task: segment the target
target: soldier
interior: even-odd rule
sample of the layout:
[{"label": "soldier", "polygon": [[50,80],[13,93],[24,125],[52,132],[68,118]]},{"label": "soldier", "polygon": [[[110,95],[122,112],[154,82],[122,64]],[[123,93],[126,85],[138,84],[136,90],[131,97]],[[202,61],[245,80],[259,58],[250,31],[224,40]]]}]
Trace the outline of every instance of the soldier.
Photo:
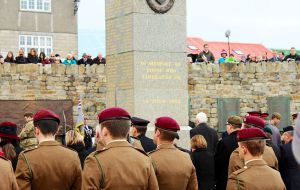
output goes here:
[{"label": "soldier", "polygon": [[[239,155],[241,159],[245,162],[244,168],[238,170],[234,172],[229,176],[227,186],[227,190],[263,190],[285,190],[285,186],[282,180],[279,172],[269,167],[266,163],[262,158],[262,154],[263,154],[266,143],[265,141],[267,138],[265,134],[261,129],[255,128],[249,128],[238,131],[237,137],[239,148]],[[271,183],[266,182],[266,179],[272,179]]]},{"label": "soldier", "polygon": [[173,119],[169,117],[161,117],[156,119],[155,125],[154,142],[158,145],[156,150],[149,153],[154,165],[159,186],[159,189],[168,190],[181,190],[185,189],[190,190],[194,190],[198,189],[197,179],[196,175],[196,171],[189,155],[177,149],[173,144],[175,138],[177,133],[180,129],[179,124]]},{"label": "soldier", "polygon": [[22,147],[26,150],[26,149],[35,148],[33,147],[37,146],[37,140],[34,133],[33,115],[32,113],[26,113],[24,114],[24,118],[26,122],[26,123],[19,136],[20,140],[20,143]]},{"label": "soldier", "polygon": [[0,175],[0,189],[7,190],[18,190],[18,186],[16,180],[12,167],[10,161],[9,161],[5,158],[1,156],[0,157],[0,166],[1,170]]},{"label": "soldier", "polygon": [[64,190],[75,189],[81,189],[81,167],[77,152],[71,150],[63,147],[59,143],[55,141],[55,135],[58,130],[58,128],[60,121],[59,116],[49,110],[43,109],[36,113],[33,118],[35,134],[39,143],[38,148],[29,149],[24,151],[20,154],[17,166],[16,173],[17,182],[20,189],[25,190],[30,189],[34,190],[35,189],[51,190],[56,189]]},{"label": "soldier", "polygon": [[[228,176],[234,172],[242,168],[243,168],[244,165],[243,160],[240,159],[239,154],[238,148],[231,153],[229,161],[228,172]],[[276,156],[272,148],[268,146],[267,145],[264,149],[264,151],[262,157],[267,164],[269,166],[274,169],[278,170],[279,168],[278,161]],[[253,127],[254,128],[258,128],[263,129],[265,125],[265,121],[262,119],[258,117],[254,116],[246,116],[244,119],[244,128],[249,128]]]},{"label": "soldier", "polygon": [[156,149],[156,145],[153,142],[153,140],[147,137],[146,136],[147,126],[150,122],[146,120],[136,117],[132,117],[131,120],[132,124],[131,128],[131,132],[133,137],[139,139],[143,148],[146,151],[144,152],[149,152],[154,150]]},{"label": "soldier", "polygon": [[104,141],[105,147],[97,150],[89,155],[85,162],[83,174],[82,190],[107,189],[124,189],[147,190],[157,190],[158,186],[151,160],[145,152],[135,148],[129,144],[126,138],[129,132],[130,126],[130,121],[131,117],[127,111],[121,108],[108,108],[99,113],[98,117],[101,128],[101,135],[99,135],[100,140]]}]

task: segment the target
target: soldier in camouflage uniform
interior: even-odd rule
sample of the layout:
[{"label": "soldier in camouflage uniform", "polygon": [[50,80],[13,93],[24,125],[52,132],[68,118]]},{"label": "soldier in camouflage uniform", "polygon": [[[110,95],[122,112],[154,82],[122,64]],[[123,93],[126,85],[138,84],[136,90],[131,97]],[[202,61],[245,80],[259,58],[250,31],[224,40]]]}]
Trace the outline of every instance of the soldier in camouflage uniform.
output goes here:
[{"label": "soldier in camouflage uniform", "polygon": [[34,129],[33,118],[33,114],[31,113],[25,113],[24,116],[26,123],[19,136],[20,138],[20,142],[21,146],[25,149],[33,148],[34,147],[38,145],[37,140],[35,136]]}]

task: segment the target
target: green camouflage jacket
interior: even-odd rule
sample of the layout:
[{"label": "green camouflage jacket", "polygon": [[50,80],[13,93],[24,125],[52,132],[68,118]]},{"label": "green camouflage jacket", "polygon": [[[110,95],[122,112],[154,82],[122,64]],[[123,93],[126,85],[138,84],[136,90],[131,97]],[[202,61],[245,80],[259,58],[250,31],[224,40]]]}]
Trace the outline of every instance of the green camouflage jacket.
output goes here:
[{"label": "green camouflage jacket", "polygon": [[28,122],[22,130],[19,136],[20,138],[20,142],[21,146],[25,149],[31,148],[35,146],[37,146],[37,140],[34,133],[34,126],[33,121],[29,121],[31,122]]}]

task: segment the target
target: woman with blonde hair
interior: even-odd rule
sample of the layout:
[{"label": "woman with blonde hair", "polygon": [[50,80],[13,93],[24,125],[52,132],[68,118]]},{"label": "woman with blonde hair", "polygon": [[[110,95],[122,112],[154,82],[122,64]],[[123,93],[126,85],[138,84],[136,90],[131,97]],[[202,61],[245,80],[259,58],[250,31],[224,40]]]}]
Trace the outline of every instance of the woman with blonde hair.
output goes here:
[{"label": "woman with blonde hair", "polygon": [[72,149],[76,151],[77,152],[80,159],[82,168],[83,168],[85,158],[88,156],[88,153],[85,148],[84,139],[82,135],[76,131],[74,130],[69,130],[66,134],[66,145],[67,147]]},{"label": "woman with blonde hair", "polygon": [[198,182],[198,189],[205,190],[214,190],[215,188],[215,184],[214,175],[215,171],[214,162],[214,156],[211,152],[207,150],[207,143],[205,139],[202,135],[196,135],[192,137],[191,142],[192,153],[191,154],[192,161],[196,169],[197,178]]}]

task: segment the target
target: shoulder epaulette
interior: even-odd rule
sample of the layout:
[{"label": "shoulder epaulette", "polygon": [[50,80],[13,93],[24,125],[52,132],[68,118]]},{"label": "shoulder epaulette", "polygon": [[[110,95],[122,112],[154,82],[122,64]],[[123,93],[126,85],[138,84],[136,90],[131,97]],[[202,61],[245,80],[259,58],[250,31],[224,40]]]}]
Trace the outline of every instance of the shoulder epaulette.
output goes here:
[{"label": "shoulder epaulette", "polygon": [[242,168],[232,173],[237,176],[238,175],[242,173],[248,169],[249,168],[244,168],[246,167]]},{"label": "shoulder epaulette", "polygon": [[105,148],[104,148],[100,150],[97,150],[91,153],[91,155],[95,156],[109,149]]},{"label": "shoulder epaulette", "polygon": [[0,156],[0,160],[1,159],[8,161],[8,159],[3,156]]},{"label": "shoulder epaulette", "polygon": [[21,153],[25,153],[38,149],[38,146],[34,146],[34,147],[29,148],[22,151]]},{"label": "shoulder epaulette", "polygon": [[147,156],[149,156],[145,151],[140,149],[136,147],[133,147],[134,149]]},{"label": "shoulder epaulette", "polygon": [[101,171],[101,176],[100,187],[103,188],[104,188],[105,178],[105,172],[101,163],[101,160],[96,156],[99,154],[100,154],[105,151],[109,149],[103,148],[105,149],[100,150],[96,150],[96,151],[91,153],[90,155],[96,159],[98,164],[98,166]]},{"label": "shoulder epaulette", "polygon": [[149,155],[158,151],[160,149],[156,149],[154,150],[153,150],[149,152],[146,153],[149,154]]}]

